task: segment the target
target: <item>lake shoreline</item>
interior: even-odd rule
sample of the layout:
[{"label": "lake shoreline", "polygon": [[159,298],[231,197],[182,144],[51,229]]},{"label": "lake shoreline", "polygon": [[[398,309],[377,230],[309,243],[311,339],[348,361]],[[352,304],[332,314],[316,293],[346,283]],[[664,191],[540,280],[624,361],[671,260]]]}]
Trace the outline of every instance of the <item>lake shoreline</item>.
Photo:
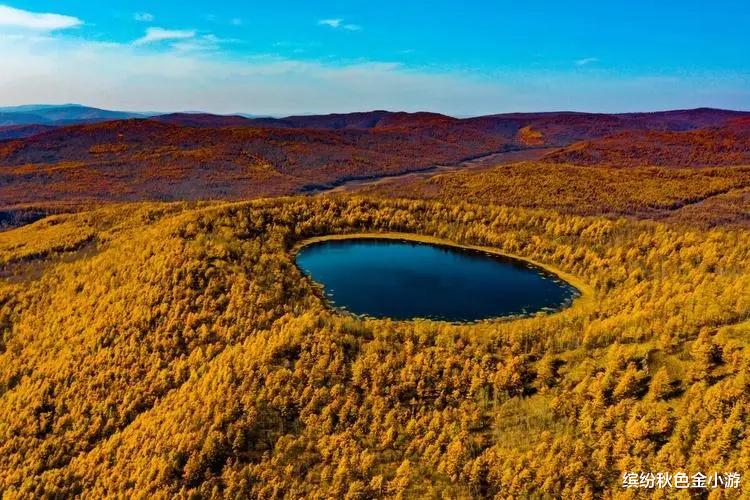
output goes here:
[{"label": "lake shoreline", "polygon": [[[578,296],[574,297],[569,306],[549,313],[554,314],[590,306],[594,301],[594,293],[593,288],[580,278],[561,269],[556,266],[539,262],[524,256],[501,251],[495,248],[486,246],[462,244],[446,239],[412,233],[390,232],[366,232],[364,233],[332,234],[307,238],[296,242],[289,250],[290,254],[294,257],[304,248],[315,244],[330,241],[355,240],[360,239],[407,241],[408,242],[422,243],[474,251],[523,262],[553,275],[571,286],[578,292]],[[531,316],[522,316],[518,317],[500,317],[483,321],[496,321],[522,319]]]}]

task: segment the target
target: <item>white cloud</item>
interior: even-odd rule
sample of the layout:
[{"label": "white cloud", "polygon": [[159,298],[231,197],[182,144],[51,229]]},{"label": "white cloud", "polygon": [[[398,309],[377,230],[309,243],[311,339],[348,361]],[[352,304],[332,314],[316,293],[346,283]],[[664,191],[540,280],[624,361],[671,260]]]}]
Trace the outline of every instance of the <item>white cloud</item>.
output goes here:
[{"label": "white cloud", "polygon": [[599,59],[595,57],[586,57],[588,58],[583,58],[576,61],[575,60],[575,65],[578,66],[583,66],[599,62]]},{"label": "white cloud", "polygon": [[327,26],[333,28],[338,28],[340,27],[343,20],[341,19],[322,19],[318,21],[318,25]]},{"label": "white cloud", "polygon": [[0,26],[19,28],[40,31],[53,31],[76,27],[81,25],[84,22],[75,17],[64,15],[49,13],[39,13],[18,9],[4,5],[0,5]]},{"label": "white cloud", "polygon": [[568,71],[504,72],[480,75],[464,71],[412,68],[401,64],[384,62],[338,64],[260,55],[242,57],[174,45],[194,41],[206,44],[215,43],[209,35],[200,35],[163,44],[149,44],[135,47],[131,44],[96,42],[46,33],[24,36],[0,32],[0,105],[46,102],[79,102],[103,108],[148,111],[200,110],[217,113],[246,113],[276,115],[343,112],[372,109],[386,109],[410,111],[426,110],[464,116],[509,111],[532,111],[569,109],[585,111],[629,111],[706,106],[750,109],[750,81],[747,74],[696,75],[652,78],[595,72]]},{"label": "white cloud", "polygon": [[243,20],[239,18],[233,18],[232,20],[231,18],[230,24],[234,26],[240,26],[243,24]]},{"label": "white cloud", "polygon": [[342,29],[350,31],[358,31],[362,29],[360,25],[349,23],[344,23],[344,20],[340,18],[331,18],[327,19],[322,19],[318,21],[318,25],[322,26],[326,26],[335,29]]},{"label": "white cloud", "polygon": [[170,46],[174,49],[185,52],[190,51],[200,51],[217,50],[222,42],[231,42],[231,40],[224,40],[212,34],[204,34],[206,35],[196,36],[192,38],[178,40]]},{"label": "white cloud", "polygon": [[172,30],[155,27],[153,28],[148,28],[144,36],[134,41],[132,45],[145,45],[164,41],[179,40],[185,40],[194,38],[197,33],[193,30]]},{"label": "white cloud", "polygon": [[138,12],[134,14],[134,20],[141,22],[152,22],[155,20],[155,16],[153,14],[146,12]]}]

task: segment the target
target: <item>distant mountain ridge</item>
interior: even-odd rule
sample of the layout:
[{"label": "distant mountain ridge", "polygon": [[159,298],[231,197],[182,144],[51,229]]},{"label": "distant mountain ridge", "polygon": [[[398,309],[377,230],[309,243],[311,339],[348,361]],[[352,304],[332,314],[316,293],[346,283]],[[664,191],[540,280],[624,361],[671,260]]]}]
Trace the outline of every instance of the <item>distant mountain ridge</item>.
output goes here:
[{"label": "distant mountain ridge", "polygon": [[0,107],[0,126],[35,125],[43,125],[60,126],[94,122],[135,118],[145,118],[146,114],[117,111],[112,111],[75,104],[64,104],[62,105],[26,105],[6,107]]},{"label": "distant mountain ridge", "polygon": [[209,128],[235,126],[262,128],[319,129],[332,130],[359,129],[363,130],[404,125],[411,126],[420,125],[429,125],[438,122],[459,122],[459,119],[436,113],[421,112],[413,113],[378,110],[366,112],[341,113],[322,115],[298,115],[281,118],[267,117],[248,117],[241,115],[216,115],[208,113],[175,113],[151,117],[151,120],[176,125],[202,127]]},{"label": "distant mountain ridge", "polygon": [[[38,202],[52,202],[210,199],[236,199],[303,192],[313,187],[330,186],[343,181],[406,173],[497,153],[534,148],[561,148],[561,152],[548,156],[547,161],[582,163],[605,161],[608,148],[614,158],[630,158],[634,137],[646,139],[651,151],[638,160],[641,164],[657,157],[659,165],[688,165],[716,153],[719,166],[744,162],[745,136],[735,130],[750,118],[750,113],[705,108],[652,113],[604,114],[565,112],[500,114],[461,119],[439,114],[378,111],[356,113],[265,118],[182,113],[96,122],[94,117],[112,116],[101,110],[68,109],[61,112],[53,107],[44,109],[51,117],[69,119],[72,111],[84,123],[71,126],[35,124],[0,127],[0,206]],[[604,144],[602,153],[588,156],[576,152],[589,146],[564,152],[575,144]],[[721,148],[690,149],[701,142],[721,144]],[[15,113],[23,115],[40,110],[20,109]]]},{"label": "distant mountain ridge", "polygon": [[[569,141],[568,136],[586,138],[627,129],[681,131],[721,125],[729,119],[750,116],[750,112],[734,111],[709,108],[652,112],[608,114],[564,111],[554,112],[507,113],[465,118],[457,118],[442,114],[429,112],[404,112],[380,110],[319,115],[296,115],[280,118],[239,114],[222,115],[199,112],[185,112],[158,114],[106,110],[77,104],[33,104],[0,108],[0,127],[27,125],[61,126],[138,118],[143,118],[174,125],[205,128],[240,127],[314,129],[334,130],[357,129],[365,130],[401,127],[437,127],[456,126],[498,131],[518,130],[526,126],[546,129],[549,136],[558,134],[563,142]],[[559,128],[566,128],[568,133],[560,135]]]},{"label": "distant mountain ridge", "polygon": [[623,129],[627,128],[680,131],[721,125],[729,119],[750,116],[750,112],[704,108],[686,110],[609,114],[564,111],[556,112],[508,113],[465,118],[457,118],[442,114],[427,112],[397,112],[381,110],[320,115],[298,115],[281,118],[265,117],[249,117],[241,115],[219,115],[207,113],[175,113],[153,116],[152,120],[176,125],[195,126],[208,128],[234,126],[242,126],[262,128],[302,128],[339,130],[344,129],[370,129],[402,126],[406,127],[457,124],[497,128],[502,124],[520,124],[519,128],[525,125],[536,125],[580,126],[584,124],[593,130],[593,126],[598,126],[602,131],[609,127]]}]

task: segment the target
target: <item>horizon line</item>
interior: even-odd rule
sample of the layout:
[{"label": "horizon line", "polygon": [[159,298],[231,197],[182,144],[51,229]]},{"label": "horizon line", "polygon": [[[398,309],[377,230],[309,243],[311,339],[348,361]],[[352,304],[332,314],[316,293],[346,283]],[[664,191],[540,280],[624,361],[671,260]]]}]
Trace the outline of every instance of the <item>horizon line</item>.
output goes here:
[{"label": "horizon line", "polygon": [[[482,114],[451,114],[425,109],[413,111],[408,111],[401,109],[394,109],[374,108],[340,112],[297,112],[290,114],[258,114],[242,111],[235,111],[227,113],[198,110],[149,111],[112,107],[101,107],[74,102],[56,103],[39,103],[32,102],[19,104],[0,104],[0,112],[8,112],[8,109],[30,107],[79,107],[95,109],[103,111],[137,114],[144,115],[140,117],[132,117],[146,119],[160,116],[180,114],[195,115],[207,115],[223,117],[240,117],[249,119],[260,118],[285,118],[299,116],[321,116],[361,114],[382,112],[415,114],[424,113],[434,114],[457,119],[463,119],[503,115],[526,114],[561,114],[565,113],[599,115],[617,115],[646,114],[705,110],[744,113],[750,113],[750,109],[726,108],[707,106],[667,108],[633,111],[586,111],[571,109],[538,110],[530,111],[508,111],[490,112]],[[28,114],[34,114],[31,109]]]}]

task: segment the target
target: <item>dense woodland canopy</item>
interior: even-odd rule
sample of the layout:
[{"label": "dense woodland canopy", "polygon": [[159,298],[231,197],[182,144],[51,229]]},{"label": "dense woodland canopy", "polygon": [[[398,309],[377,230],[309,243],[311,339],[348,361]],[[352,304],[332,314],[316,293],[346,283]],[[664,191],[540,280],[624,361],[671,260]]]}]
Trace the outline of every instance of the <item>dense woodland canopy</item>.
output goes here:
[{"label": "dense woodland canopy", "polygon": [[552,164],[540,162],[522,162],[476,170],[467,170],[395,182],[381,182],[360,188],[361,192],[380,196],[419,199],[436,199],[449,203],[454,200],[552,210],[581,215],[627,216],[635,218],[675,222],[701,228],[736,226],[750,228],[750,166],[700,168],[694,167],[634,167],[622,168],[594,165]]},{"label": "dense woodland canopy", "polygon": [[219,199],[234,201],[255,197],[296,194],[358,178],[366,178],[417,171],[501,152],[564,147],[548,156],[545,161],[592,165],[607,164],[646,166],[747,165],[750,161],[750,113],[703,108],[651,113],[605,114],[563,112],[503,114],[460,119],[432,113],[398,113],[382,111],[328,115],[249,119],[239,116],[184,114],[53,127],[40,122],[20,122],[21,129],[0,129],[0,209],[31,204],[110,203],[114,201],[165,201]]},{"label": "dense woodland canopy", "polygon": [[[687,225],[564,214],[552,210],[501,206],[477,196],[476,203],[388,199],[356,196],[274,199],[232,204],[130,204],[50,217],[25,227],[0,233],[0,491],[9,498],[36,496],[273,498],[478,497],[619,498],[623,471],[747,472],[750,459],[750,357],[750,232],[735,228],[702,229]],[[364,231],[408,232],[492,247],[559,268],[588,284],[592,290],[564,312],[511,321],[491,321],[468,325],[359,319],[330,312],[295,265],[291,250],[301,238]],[[703,189],[724,189],[731,181],[701,171]],[[716,490],[710,498],[743,493]]]},{"label": "dense woodland canopy", "polygon": [[750,164],[750,118],[746,117],[730,120],[722,126],[688,131],[640,130],[630,130],[573,144],[547,156],[546,160],[550,162],[590,165],[641,166],[645,165],[674,166],[712,166]]},{"label": "dense woodland canopy", "polygon": [[[576,113],[511,114],[459,119],[434,114],[377,112],[272,119],[183,115],[82,125],[1,130],[0,151],[0,497],[240,498],[629,498],[654,492],[622,489],[623,472],[742,473],[750,470],[750,159],[746,113],[701,109],[670,112],[603,115]],[[585,293],[570,308],[557,313],[469,324],[365,319],[334,312],[294,263],[295,246],[309,237],[363,233],[402,233],[488,247],[527,258],[564,273]],[[486,160],[440,175],[419,174],[358,185],[359,193],[228,201],[304,191],[305,186],[421,169],[497,151],[534,149],[539,156],[561,145],[541,160],[491,166]],[[748,494],[742,489],[681,492],[682,497],[733,498]]]}]

